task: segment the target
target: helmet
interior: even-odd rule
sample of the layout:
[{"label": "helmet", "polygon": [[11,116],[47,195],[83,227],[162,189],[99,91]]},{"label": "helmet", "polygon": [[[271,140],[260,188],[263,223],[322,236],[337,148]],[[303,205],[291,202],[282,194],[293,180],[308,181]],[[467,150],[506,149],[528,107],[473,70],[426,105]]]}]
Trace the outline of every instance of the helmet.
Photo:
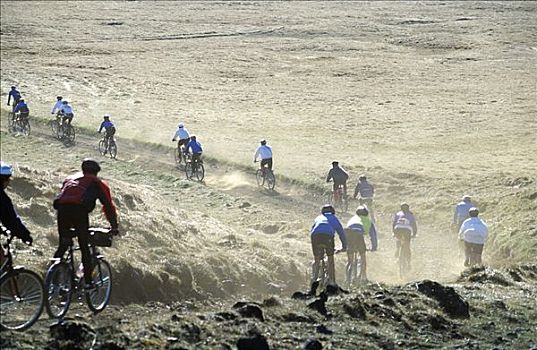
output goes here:
[{"label": "helmet", "polygon": [[21,99],[20,97],[19,102],[25,102],[25,101],[22,97]]},{"label": "helmet", "polygon": [[359,176],[359,180],[361,181],[365,181],[367,179],[365,174],[363,174]]},{"label": "helmet", "polygon": [[330,214],[335,214],[335,210],[333,206],[329,204],[325,204],[321,209],[321,214],[332,213]]},{"label": "helmet", "polygon": [[479,213],[479,210],[475,207],[473,207],[469,209],[469,216],[472,217],[477,217]]},{"label": "helmet", "polygon": [[356,214],[359,216],[367,216],[369,214],[368,211],[367,207],[365,206],[359,205],[356,210]]},{"label": "helmet", "polygon": [[3,176],[10,176],[13,174],[13,170],[11,165],[6,163],[2,161],[1,163],[0,161],[0,175]]},{"label": "helmet", "polygon": [[11,86],[11,89],[14,90],[16,89],[16,86]]},{"label": "helmet", "polygon": [[333,161],[332,164],[334,166],[336,166],[340,163],[337,161]]},{"label": "helmet", "polygon": [[63,100],[62,103],[62,104],[66,105],[64,104],[68,104],[68,101],[67,100]]},{"label": "helmet", "polygon": [[101,169],[100,165],[99,164],[96,160],[89,158],[85,158],[82,163],[81,166],[82,171],[94,174],[97,174]]},{"label": "helmet", "polygon": [[190,136],[191,140],[196,140],[196,136],[194,135],[192,135]]},{"label": "helmet", "polygon": [[261,145],[266,145],[266,140],[264,139],[263,138],[260,142]]},{"label": "helmet", "polygon": [[183,123],[179,123],[178,126],[178,128],[183,128],[184,126],[184,124]]},{"label": "helmet", "polygon": [[464,195],[463,197],[463,201],[465,202],[469,202],[471,201],[471,197],[468,195]]},{"label": "helmet", "polygon": [[403,202],[402,204],[401,202],[400,209],[405,212],[409,211],[409,204],[405,202]]},{"label": "helmet", "polygon": [[61,96],[57,96],[57,100],[59,101],[63,99],[63,97]]},{"label": "helmet", "polygon": [[109,114],[105,114],[103,118],[105,119],[109,119],[110,117],[110,115]]}]

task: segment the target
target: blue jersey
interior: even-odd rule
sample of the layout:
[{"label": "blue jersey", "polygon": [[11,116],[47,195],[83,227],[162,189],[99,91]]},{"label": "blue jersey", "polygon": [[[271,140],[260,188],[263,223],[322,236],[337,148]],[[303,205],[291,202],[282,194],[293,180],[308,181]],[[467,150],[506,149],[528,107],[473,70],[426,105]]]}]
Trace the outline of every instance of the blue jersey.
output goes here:
[{"label": "blue jersey", "polygon": [[100,126],[100,127],[98,131],[99,133],[101,132],[103,128],[108,131],[109,129],[114,128],[115,128],[114,124],[110,121],[103,121]]},{"label": "blue jersey", "polygon": [[194,140],[190,140],[187,145],[186,147],[187,151],[191,149],[193,154],[201,154],[203,151],[201,144],[198,141]]},{"label": "blue jersey", "polygon": [[336,235],[334,234],[337,232],[342,243],[343,250],[347,248],[346,237],[341,223],[335,215],[327,213],[318,216],[315,220],[310,233],[311,235],[322,234],[331,235],[332,237]]},{"label": "blue jersey", "polygon": [[19,102],[16,106],[14,112],[28,113],[29,111],[28,105],[24,102]]},{"label": "blue jersey", "polygon": [[21,96],[20,92],[18,90],[14,89],[13,89],[9,92],[8,99],[8,104],[9,104],[12,97],[14,101],[16,101],[20,100]]}]

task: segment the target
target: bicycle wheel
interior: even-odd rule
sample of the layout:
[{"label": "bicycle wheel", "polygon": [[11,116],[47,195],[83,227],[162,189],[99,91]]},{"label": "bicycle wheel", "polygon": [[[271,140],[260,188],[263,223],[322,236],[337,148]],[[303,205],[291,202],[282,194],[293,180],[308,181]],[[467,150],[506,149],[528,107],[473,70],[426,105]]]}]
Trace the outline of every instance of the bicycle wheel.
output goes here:
[{"label": "bicycle wheel", "polygon": [[185,163],[185,171],[186,177],[187,179],[191,179],[193,176],[192,162],[189,162]]},{"label": "bicycle wheel", "polygon": [[182,154],[181,149],[177,147],[175,150],[174,155],[176,164],[181,164],[182,162]]},{"label": "bicycle wheel", "polygon": [[117,154],[117,145],[115,141],[111,140],[109,145],[109,149],[108,150],[111,158],[114,159],[116,158]]},{"label": "bicycle wheel", "polygon": [[59,137],[59,126],[57,121],[55,120],[51,120],[49,123],[49,124],[51,128],[53,137],[58,139]]},{"label": "bicycle wheel", "polygon": [[409,271],[410,265],[410,246],[407,244],[402,243],[401,250],[399,260],[399,270],[400,278],[405,278],[407,275]]},{"label": "bicycle wheel", "polygon": [[264,184],[264,180],[265,180],[263,175],[263,171],[260,169],[259,168],[256,172],[256,180],[259,187],[262,187]]},{"label": "bicycle wheel", "polygon": [[65,124],[63,130],[64,128],[63,136],[64,142],[69,143],[73,143],[75,139],[75,129],[72,125],[68,124],[66,126]]},{"label": "bicycle wheel", "polygon": [[71,302],[73,287],[73,281],[72,276],[73,272],[71,266],[64,262],[53,265],[49,268],[46,274],[45,281],[46,300],[45,304],[47,313],[51,318],[62,318],[67,312]]},{"label": "bicycle wheel", "polygon": [[195,174],[198,181],[201,182],[204,178],[205,172],[204,167],[202,162],[198,162],[197,166],[196,167]]},{"label": "bicycle wheel", "polygon": [[9,131],[13,131],[13,123],[14,125],[13,116],[13,112],[9,112],[8,115],[8,129]]},{"label": "bicycle wheel", "polygon": [[265,180],[268,189],[273,190],[275,186],[276,180],[273,172],[269,170],[268,171],[265,177],[266,181]]},{"label": "bicycle wheel", "polygon": [[105,142],[102,138],[99,142],[98,146],[99,152],[101,155],[105,155],[106,151],[106,147]]},{"label": "bicycle wheel", "polygon": [[89,308],[95,313],[101,312],[108,304],[110,299],[112,288],[112,274],[110,266],[108,262],[100,258],[95,265],[92,274],[92,280],[95,286],[93,289],[86,291],[86,300]]},{"label": "bicycle wheel", "polygon": [[30,123],[28,119],[26,119],[21,122],[21,131],[25,136],[29,136],[31,131]]},{"label": "bicycle wheel", "polygon": [[9,272],[0,279],[0,324],[2,329],[13,330],[25,330],[34,324],[40,316],[43,310],[45,296],[42,279],[37,273],[23,268]]}]

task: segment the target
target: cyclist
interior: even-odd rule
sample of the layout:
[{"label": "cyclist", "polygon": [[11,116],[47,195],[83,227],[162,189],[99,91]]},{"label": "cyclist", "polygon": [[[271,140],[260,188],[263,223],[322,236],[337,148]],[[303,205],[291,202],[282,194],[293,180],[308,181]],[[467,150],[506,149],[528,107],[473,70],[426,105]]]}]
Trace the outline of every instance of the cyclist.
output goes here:
[{"label": "cyclist", "polygon": [[10,106],[11,97],[13,100],[12,110],[13,112],[15,108],[21,98],[21,94],[20,93],[17,89],[16,86],[11,86],[11,89],[8,95],[8,98],[7,105]]},{"label": "cyclist", "polygon": [[179,123],[174,136],[172,139],[172,142],[175,142],[177,138],[178,140],[177,146],[179,150],[181,150],[181,146],[186,146],[190,139],[190,135],[187,129],[185,128],[183,123]]},{"label": "cyclist", "polygon": [[60,108],[59,113],[62,117],[62,125],[64,125],[66,121],[67,121],[70,126],[74,115],[73,109],[72,107],[67,100],[63,100],[62,103],[61,110]]},{"label": "cyclist", "polygon": [[329,171],[326,180],[327,184],[333,179],[333,192],[335,193],[337,189],[341,186],[343,186],[343,198],[346,198],[347,192],[347,187],[346,183],[349,177],[348,173],[343,168],[339,166],[339,161],[332,161],[332,167]]},{"label": "cyclist", "polygon": [[188,153],[191,149],[192,151],[192,161],[193,165],[197,164],[201,159],[201,158],[203,151],[201,143],[198,141],[195,135],[190,136],[190,140],[187,144],[185,148],[185,152]]},{"label": "cyclist", "polygon": [[57,96],[57,100],[53,107],[51,111],[51,114],[59,113],[61,109],[63,100],[62,102],[63,97],[61,96]]},{"label": "cyclist", "polygon": [[[1,185],[0,196],[0,223],[15,236],[19,238],[27,244],[31,245],[33,241],[30,231],[26,227],[18,215],[9,196],[6,194],[5,190],[9,184],[13,171],[12,166],[2,161],[0,163],[0,181]],[[0,248],[0,254],[3,258],[4,250]]]},{"label": "cyclist", "polygon": [[315,218],[314,223],[310,231],[312,248],[314,259],[312,266],[312,281],[311,279],[312,292],[314,288],[314,284],[317,280],[321,261],[326,253],[327,259],[327,268],[329,279],[329,284],[336,285],[335,275],[334,252],[334,240],[335,232],[337,232],[342,244],[342,251],[347,250],[347,243],[344,230],[340,222],[336,216],[334,207],[328,204],[327,204],[322,207],[320,215]]},{"label": "cyclist", "polygon": [[265,166],[266,165],[269,170],[272,171],[273,161],[272,147],[268,146],[266,140],[265,141],[264,139],[260,141],[260,145],[256,150],[255,154],[254,155],[254,163],[256,163],[258,159],[258,156],[261,160],[260,165],[261,170],[263,170]]},{"label": "cyclist", "polygon": [[18,111],[20,114],[20,116],[18,116],[22,119],[30,117],[29,116],[29,112],[30,112],[29,108],[27,104],[23,98],[21,98],[15,107],[12,119],[14,122],[16,118],[15,115]]},{"label": "cyclist", "polygon": [[465,256],[464,266],[470,266],[476,264],[481,264],[483,248],[488,236],[488,227],[482,219],[478,218],[479,212],[478,208],[472,207],[469,211],[469,218],[464,221],[461,226],[459,232],[459,239],[464,242]]},{"label": "cyclist", "polygon": [[[362,281],[367,281],[366,268],[366,246],[364,236],[369,234],[371,242],[371,251],[376,251],[378,246],[377,233],[375,225],[369,217],[369,213],[366,206],[361,205],[357,208],[356,213],[348,222],[345,231],[348,244],[347,252],[348,260],[346,267],[346,271],[347,281],[350,283],[352,277],[353,267],[356,266],[357,260],[357,252],[360,256],[360,271],[358,279]],[[356,274],[357,270],[354,270],[354,274]]]},{"label": "cyclist", "polygon": [[367,176],[363,174],[359,176],[359,178],[352,198],[357,198],[358,194],[360,195],[359,200],[361,204],[366,206],[370,213],[372,221],[375,221],[373,210],[374,186],[367,181]]},{"label": "cyclist", "polygon": [[118,225],[116,209],[111,197],[111,192],[109,186],[97,176],[101,168],[98,162],[92,159],[86,158],[81,164],[82,173],[78,173],[68,177],[64,180],[61,191],[56,197],[54,201],[54,207],[57,211],[58,229],[60,238],[59,245],[53,257],[60,260],[72,243],[72,235],[71,228],[75,228],[82,256],[86,287],[91,288],[92,280],[91,276],[92,268],[92,257],[88,246],[89,240],[89,214],[95,207],[97,198],[103,206],[103,210],[111,226],[113,234],[118,234]]},{"label": "cyclist", "polygon": [[105,137],[104,135],[106,148],[105,150],[105,154],[106,154],[110,139],[113,139],[114,135],[115,135],[116,129],[114,125],[110,120],[110,116],[109,114],[105,114],[103,118],[104,119],[100,126],[98,130],[99,133],[101,133],[103,128],[105,129]]},{"label": "cyclist", "polygon": [[462,197],[462,201],[458,203],[455,207],[452,225],[453,227],[453,231],[457,233],[459,230],[462,224],[469,216],[469,210],[473,207],[475,207],[471,200],[471,198],[468,194]]},{"label": "cyclist", "polygon": [[416,237],[418,229],[416,220],[414,214],[410,211],[408,203],[402,203],[400,207],[400,211],[395,214],[393,219],[392,226],[393,234],[396,240],[396,248],[395,257],[399,259],[402,244],[410,246],[410,239]]}]

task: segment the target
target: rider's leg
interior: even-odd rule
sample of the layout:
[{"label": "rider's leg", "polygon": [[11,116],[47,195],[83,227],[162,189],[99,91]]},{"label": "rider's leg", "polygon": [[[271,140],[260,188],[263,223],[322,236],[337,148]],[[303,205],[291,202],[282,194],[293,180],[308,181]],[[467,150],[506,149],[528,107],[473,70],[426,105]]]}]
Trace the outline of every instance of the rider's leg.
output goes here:
[{"label": "rider's leg", "polygon": [[327,255],[327,261],[328,265],[327,270],[328,268],[329,284],[332,285],[336,285],[335,270],[334,256],[332,253],[331,255]]},{"label": "rider's leg", "polygon": [[401,245],[400,235],[395,234],[395,241],[396,245],[395,250],[395,258],[398,259],[400,255]]},{"label": "rider's leg", "polygon": [[348,250],[347,252],[347,256],[348,260],[346,266],[346,282],[349,286],[351,284],[353,275],[353,269],[355,266],[355,253]]},{"label": "rider's leg", "polygon": [[58,209],[57,223],[59,238],[59,242],[58,247],[54,254],[54,258],[62,258],[69,247],[72,243],[72,235],[70,229],[73,225],[73,216],[68,206],[60,206]]}]

